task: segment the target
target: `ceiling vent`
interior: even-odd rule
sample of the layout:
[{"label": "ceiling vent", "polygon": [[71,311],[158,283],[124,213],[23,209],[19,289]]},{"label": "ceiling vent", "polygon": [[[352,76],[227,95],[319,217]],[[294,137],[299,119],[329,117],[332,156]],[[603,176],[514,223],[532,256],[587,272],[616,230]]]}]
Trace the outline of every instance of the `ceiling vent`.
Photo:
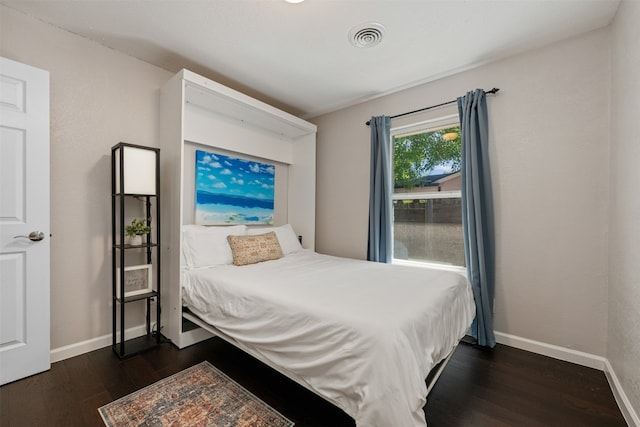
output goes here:
[{"label": "ceiling vent", "polygon": [[366,23],[352,28],[349,32],[349,40],[355,47],[362,48],[367,48],[372,47],[378,44],[382,41],[385,29],[383,25],[378,23]]}]

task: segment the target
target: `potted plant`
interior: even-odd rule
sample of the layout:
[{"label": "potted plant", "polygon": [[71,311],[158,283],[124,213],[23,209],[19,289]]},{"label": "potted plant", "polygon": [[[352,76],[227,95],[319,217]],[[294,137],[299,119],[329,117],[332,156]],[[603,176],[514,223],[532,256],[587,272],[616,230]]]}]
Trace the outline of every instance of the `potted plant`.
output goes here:
[{"label": "potted plant", "polygon": [[142,236],[149,233],[151,229],[147,223],[147,221],[143,219],[133,219],[130,225],[125,226],[125,234],[128,238],[129,245],[142,245]]}]

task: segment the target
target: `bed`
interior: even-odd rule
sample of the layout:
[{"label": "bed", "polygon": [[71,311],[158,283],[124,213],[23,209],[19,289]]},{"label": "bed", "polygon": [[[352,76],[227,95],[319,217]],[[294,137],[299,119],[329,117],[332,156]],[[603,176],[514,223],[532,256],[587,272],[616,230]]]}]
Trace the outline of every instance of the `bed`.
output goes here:
[{"label": "bed", "polygon": [[[329,401],[355,419],[357,427],[426,426],[423,409],[428,391],[425,379],[431,370],[450,355],[470,324],[475,314],[472,294],[464,274],[449,271],[382,264],[323,255],[300,247],[292,230],[287,226],[276,228],[276,239],[281,243],[282,255],[276,259],[239,266],[227,262],[229,255],[224,246],[219,248],[226,258],[224,263],[202,266],[192,260],[198,245],[189,242],[203,231],[197,231],[185,239],[187,268],[182,271],[182,299],[193,320],[228,340]],[[221,234],[243,235],[249,232],[237,227]],[[251,235],[264,236],[262,231],[253,229]],[[212,242],[210,232],[206,240]]]}]

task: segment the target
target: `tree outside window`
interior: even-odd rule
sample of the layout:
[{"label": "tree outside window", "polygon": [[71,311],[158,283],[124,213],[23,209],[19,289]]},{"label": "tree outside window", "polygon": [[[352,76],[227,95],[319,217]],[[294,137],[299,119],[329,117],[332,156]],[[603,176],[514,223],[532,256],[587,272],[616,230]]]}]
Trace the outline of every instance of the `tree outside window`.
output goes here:
[{"label": "tree outside window", "polygon": [[399,259],[459,266],[465,266],[462,233],[462,224],[460,192],[461,188],[461,145],[459,124],[436,129],[424,129],[408,134],[393,135],[394,197],[394,258]]}]

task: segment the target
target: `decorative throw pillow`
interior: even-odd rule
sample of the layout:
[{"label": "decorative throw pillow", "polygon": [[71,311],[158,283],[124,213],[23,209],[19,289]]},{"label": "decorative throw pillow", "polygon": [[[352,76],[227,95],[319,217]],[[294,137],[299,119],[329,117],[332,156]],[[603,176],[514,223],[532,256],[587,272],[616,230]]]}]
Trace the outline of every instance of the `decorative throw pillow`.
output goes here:
[{"label": "decorative throw pillow", "polygon": [[270,232],[265,234],[251,236],[247,235],[243,236],[236,236],[228,235],[227,239],[231,248],[233,259],[233,264],[239,266],[257,263],[265,261],[278,259],[284,256],[275,232]]}]

